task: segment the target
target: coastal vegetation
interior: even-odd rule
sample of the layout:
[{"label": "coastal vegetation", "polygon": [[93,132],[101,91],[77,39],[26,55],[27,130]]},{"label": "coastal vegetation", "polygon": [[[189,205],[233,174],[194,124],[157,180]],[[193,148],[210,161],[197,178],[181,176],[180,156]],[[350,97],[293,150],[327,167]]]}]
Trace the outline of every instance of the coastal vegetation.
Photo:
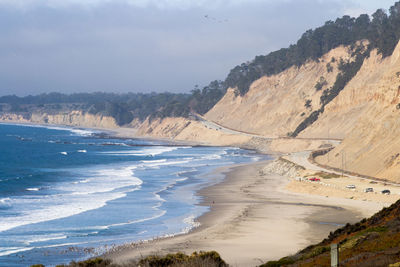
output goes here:
[{"label": "coastal vegetation", "polygon": [[142,121],[148,118],[152,119],[156,118],[175,117],[188,117],[191,112],[203,114],[213,107],[217,102],[226,92],[221,81],[213,81],[207,86],[201,89],[197,85],[191,93],[127,93],[123,94],[107,93],[98,92],[94,93],[78,93],[72,94],[52,93],[48,93],[32,96],[19,97],[12,95],[0,97],[0,111],[4,112],[21,113],[27,117],[34,112],[42,113],[46,112],[51,114],[73,110],[80,110],[85,112],[113,117],[119,126],[128,124],[135,119]]},{"label": "coastal vegetation", "polygon": [[310,246],[300,251],[294,255],[288,256],[276,261],[270,261],[262,265],[264,267],[287,266],[330,266],[330,245],[333,243],[339,244],[339,252],[340,266],[386,266],[400,262],[399,253],[400,255],[400,200],[388,207],[383,209],[368,219],[364,219],[357,223],[353,224],[347,224],[343,227],[331,232],[328,237],[318,244]]},{"label": "coastal vegetation", "polygon": [[[199,252],[195,252],[190,255],[187,255],[183,253],[169,254],[164,256],[160,256],[154,255],[145,257],[137,261],[130,261],[129,263],[119,264],[113,263],[111,260],[99,258],[95,258],[79,262],[72,262],[67,265],[58,265],[55,267],[184,267],[182,266],[189,267],[226,267],[228,266],[222,259],[218,253],[214,251],[205,252],[201,251]],[[33,265],[30,267],[46,267],[39,263],[38,265]]]}]

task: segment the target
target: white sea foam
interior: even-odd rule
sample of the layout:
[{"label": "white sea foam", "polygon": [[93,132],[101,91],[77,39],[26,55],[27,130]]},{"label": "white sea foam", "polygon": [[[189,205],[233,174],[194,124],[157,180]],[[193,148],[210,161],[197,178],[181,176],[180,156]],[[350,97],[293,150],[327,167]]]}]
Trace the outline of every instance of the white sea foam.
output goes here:
[{"label": "white sea foam", "polygon": [[147,221],[156,219],[165,215],[166,213],[166,211],[162,210],[160,213],[151,217],[135,220],[130,221],[121,223],[109,224],[111,225],[104,226],[106,230],[107,229],[114,227],[129,225],[138,223]]},{"label": "white sea foam", "polygon": [[186,164],[190,162],[191,161],[185,160],[180,160],[175,161],[170,161],[158,162],[147,164],[145,164],[146,167],[155,168],[157,168],[161,166],[178,165]]},{"label": "white sea foam", "polygon": [[60,183],[52,189],[63,192],[62,194],[43,196],[33,196],[15,197],[11,199],[2,199],[3,206],[8,205],[12,202],[14,206],[18,206],[20,215],[15,217],[0,217],[0,232],[5,231],[20,226],[68,217],[87,211],[97,209],[105,206],[107,202],[120,198],[125,197],[128,192],[139,190],[143,180],[133,176],[132,167],[113,168],[109,168],[86,170],[87,174],[94,178],[88,180],[84,183]]},{"label": "white sea foam", "polygon": [[52,126],[40,125],[35,126],[38,127],[42,127],[53,130],[57,130],[68,131],[76,135],[83,136],[90,136],[95,132],[90,130],[85,129],[81,129],[65,127]]},{"label": "white sea foam", "polygon": [[53,126],[37,124],[27,124],[9,123],[1,123],[4,124],[9,125],[26,127],[39,128],[44,128],[48,129],[55,130],[69,131],[77,135],[84,136],[89,136],[96,132],[91,130],[85,129],[81,129],[65,127],[57,126]]},{"label": "white sea foam", "polygon": [[28,236],[28,240],[26,240],[23,242],[27,245],[34,243],[42,242],[54,240],[66,239],[68,236],[61,234],[46,234],[46,235]]},{"label": "white sea foam", "polygon": [[32,250],[34,248],[32,247],[0,247],[0,256],[5,256],[21,252],[26,251]]},{"label": "white sea foam", "polygon": [[168,161],[165,159],[162,159],[158,160],[143,160],[139,162],[146,163],[162,163]]},{"label": "white sea foam", "polygon": [[1,198],[0,201],[0,209],[6,209],[10,208],[12,204],[11,203],[11,199],[9,198]]},{"label": "white sea foam", "polygon": [[84,244],[83,242],[69,242],[71,243],[66,243],[51,245],[43,246],[39,247],[35,247],[40,249],[43,248],[52,248],[59,247],[68,246],[72,246]]},{"label": "white sea foam", "polygon": [[77,129],[71,128],[73,129],[67,129],[74,134],[81,136],[89,136],[93,135],[94,131],[92,131],[84,129]]},{"label": "white sea foam", "polygon": [[71,182],[74,184],[87,183],[93,180],[91,179],[85,179],[83,180]]},{"label": "white sea foam", "polygon": [[221,159],[223,155],[226,155],[227,153],[227,151],[223,150],[221,151],[220,151],[216,153],[208,155],[203,156],[202,159],[208,160],[212,160]]},{"label": "white sea foam", "polygon": [[117,146],[124,146],[129,147],[129,145],[125,143],[117,142],[106,142],[101,144],[102,145]]},{"label": "white sea foam", "polygon": [[196,217],[195,215],[191,215],[183,219],[183,222],[188,225],[187,227],[183,229],[182,233],[187,233],[194,228],[196,228],[200,226],[201,225],[200,222],[195,221]]},{"label": "white sea foam", "polygon": [[39,188],[28,188],[25,190],[30,191],[38,191],[41,189]]},{"label": "white sea foam", "polygon": [[100,152],[100,153],[108,155],[117,156],[153,156],[160,155],[164,153],[171,152],[178,149],[183,148],[188,148],[186,147],[163,147],[159,146],[161,147],[153,147],[147,148],[140,150],[124,150],[118,151]]}]

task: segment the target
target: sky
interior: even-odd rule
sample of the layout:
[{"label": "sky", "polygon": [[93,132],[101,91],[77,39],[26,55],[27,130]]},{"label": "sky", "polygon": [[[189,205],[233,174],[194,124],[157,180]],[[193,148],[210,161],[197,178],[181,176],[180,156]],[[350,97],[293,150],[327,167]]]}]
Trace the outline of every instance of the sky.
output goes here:
[{"label": "sky", "polygon": [[195,85],[204,86],[213,80],[224,80],[231,69],[237,65],[251,60],[257,55],[263,55],[296,42],[304,31],[323,25],[327,21],[346,15],[357,16],[363,13],[371,14],[378,8],[388,9],[396,0],[205,0],[0,0],[0,95],[15,94],[21,96],[51,92],[73,93],[78,92],[165,92],[189,92]]}]

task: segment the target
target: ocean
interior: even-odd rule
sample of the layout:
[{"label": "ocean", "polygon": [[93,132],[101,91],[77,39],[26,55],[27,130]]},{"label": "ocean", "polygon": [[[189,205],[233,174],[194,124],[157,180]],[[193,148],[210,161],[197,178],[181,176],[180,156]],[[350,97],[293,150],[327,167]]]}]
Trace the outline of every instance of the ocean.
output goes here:
[{"label": "ocean", "polygon": [[101,254],[112,247],[132,242],[186,233],[198,225],[195,219],[210,209],[200,204],[202,198],[195,193],[200,189],[219,182],[225,177],[212,171],[222,166],[257,161],[264,157],[250,151],[229,147],[179,146],[159,141],[149,141],[138,139],[116,139],[95,131],[71,128],[4,124],[0,125],[0,266],[27,266],[40,263],[49,266],[68,263],[73,260],[77,261]]}]

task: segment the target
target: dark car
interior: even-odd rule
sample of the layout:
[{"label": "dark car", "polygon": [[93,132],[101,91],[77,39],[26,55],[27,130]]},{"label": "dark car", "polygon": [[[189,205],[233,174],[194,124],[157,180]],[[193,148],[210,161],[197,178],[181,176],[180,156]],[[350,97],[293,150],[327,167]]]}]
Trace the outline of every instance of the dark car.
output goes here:
[{"label": "dark car", "polygon": [[314,177],[308,180],[312,181],[320,181],[320,179],[315,177]]},{"label": "dark car", "polygon": [[382,190],[381,193],[384,194],[389,195],[391,193],[390,190],[386,189],[384,190]]}]

